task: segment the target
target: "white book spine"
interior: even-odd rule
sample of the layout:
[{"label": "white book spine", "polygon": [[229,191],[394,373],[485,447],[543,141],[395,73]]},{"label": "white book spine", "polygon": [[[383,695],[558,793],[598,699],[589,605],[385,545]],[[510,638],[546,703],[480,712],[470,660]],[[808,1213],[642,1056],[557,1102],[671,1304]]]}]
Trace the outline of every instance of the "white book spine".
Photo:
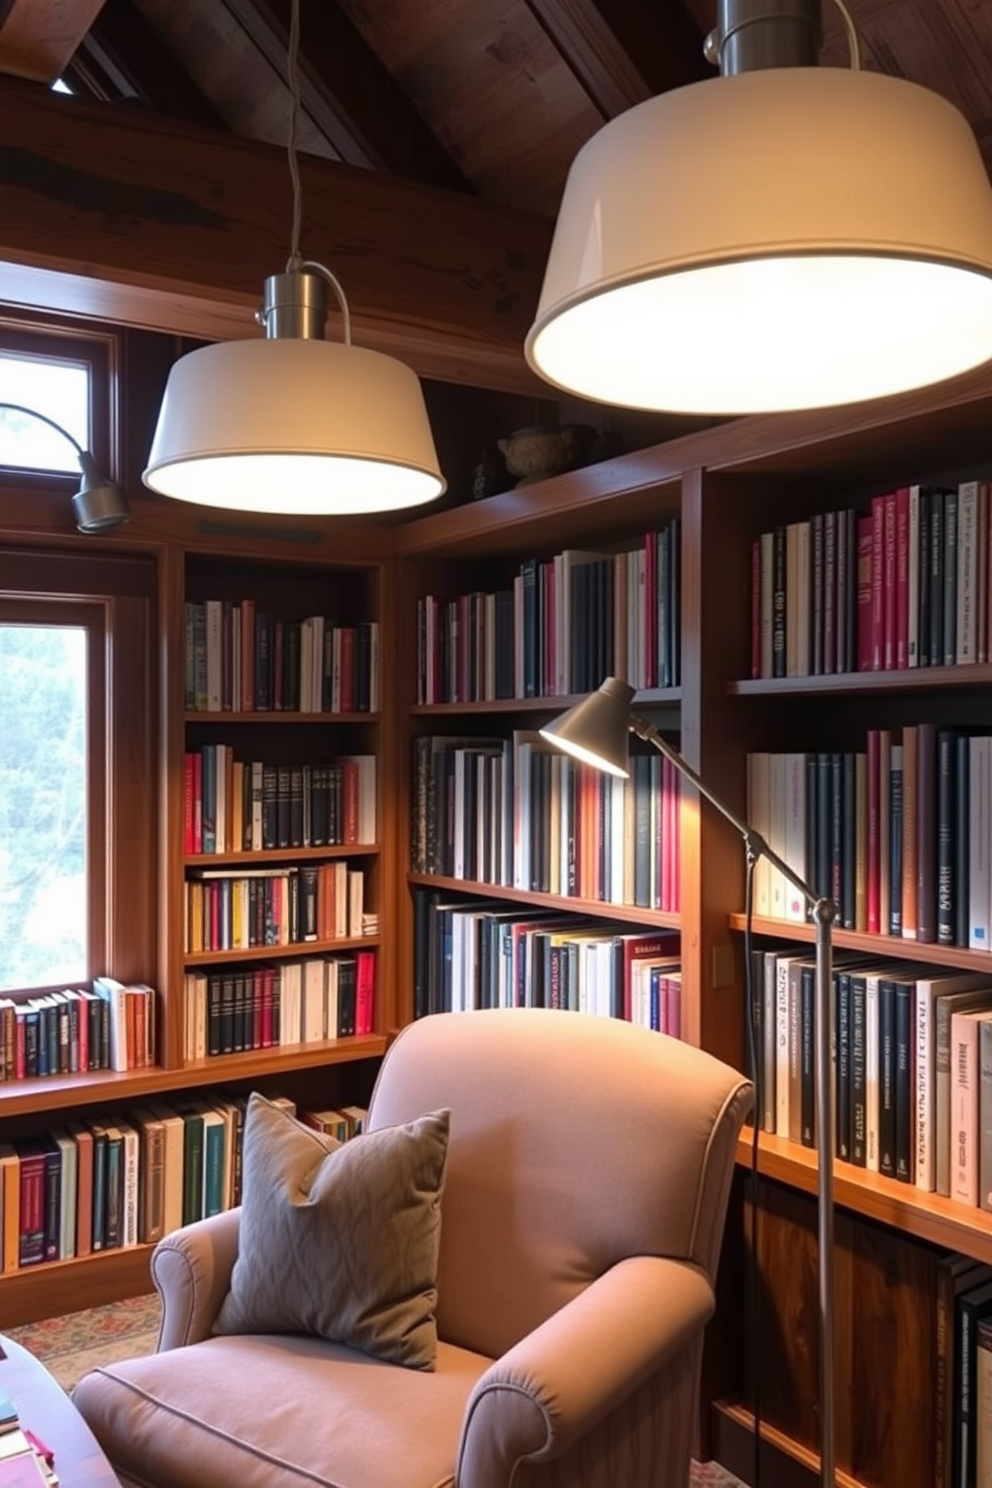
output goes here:
[{"label": "white book spine", "polygon": [[789,967],[789,958],[781,957],[776,959],[776,1050],[775,1073],[776,1099],[776,1135],[787,1139],[789,1135],[790,1028]]},{"label": "white book spine", "polygon": [[933,1002],[928,984],[918,981],[916,985],[915,1013],[916,1027],[916,1061],[914,1114],[915,1186],[922,1191],[931,1192],[935,1191],[934,1106]]},{"label": "white book spine", "polygon": [[[785,846],[787,803],[787,782],[786,755],[772,752],[769,756],[769,824],[768,844],[780,856],[784,856]],[[771,866],[769,873],[769,913],[773,918],[785,919],[786,882],[779,870]]]},{"label": "white book spine", "polygon": [[[783,856],[788,865],[803,879],[806,873],[806,754],[790,753],[785,756],[786,798],[785,842]],[[783,894],[785,919],[802,924],[806,919],[806,898],[789,880],[784,880]]]}]

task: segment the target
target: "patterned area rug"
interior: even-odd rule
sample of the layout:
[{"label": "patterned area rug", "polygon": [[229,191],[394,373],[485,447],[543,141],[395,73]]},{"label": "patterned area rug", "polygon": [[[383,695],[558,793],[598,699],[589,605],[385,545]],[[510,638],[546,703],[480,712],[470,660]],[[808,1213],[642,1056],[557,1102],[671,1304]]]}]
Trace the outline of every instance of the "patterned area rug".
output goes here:
[{"label": "patterned area rug", "polygon": [[[32,1352],[67,1391],[90,1369],[122,1359],[154,1352],[158,1332],[160,1305],[156,1294],[131,1299],[5,1330],[5,1334]],[[738,1479],[714,1462],[693,1463],[689,1488],[745,1488]]]}]

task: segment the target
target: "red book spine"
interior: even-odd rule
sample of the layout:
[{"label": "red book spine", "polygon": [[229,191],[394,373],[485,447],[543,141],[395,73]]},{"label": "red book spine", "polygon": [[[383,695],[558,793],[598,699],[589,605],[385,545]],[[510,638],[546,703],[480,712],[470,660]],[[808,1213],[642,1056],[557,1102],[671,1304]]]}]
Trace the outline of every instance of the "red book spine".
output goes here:
[{"label": "red book spine", "polygon": [[751,679],[760,679],[761,675],[761,544],[759,538],[752,542],[751,585]]},{"label": "red book spine", "polygon": [[20,1169],[19,1266],[26,1266],[44,1260],[45,1198],[45,1159],[43,1154],[21,1155]]},{"label": "red book spine", "polygon": [[356,1019],[355,1032],[359,1035],[371,1033],[374,1025],[374,1004],[375,958],[373,951],[357,951],[356,958]]},{"label": "red book spine", "polygon": [[681,975],[675,975],[664,978],[666,987],[665,1002],[666,1031],[669,1035],[677,1038],[681,1038]]},{"label": "red book spine", "polygon": [[883,499],[883,539],[882,603],[883,607],[882,630],[882,669],[891,670],[895,668],[896,643],[896,514],[895,493],[889,493]]},{"label": "red book spine", "polygon": [[356,695],[355,686],[355,631],[353,627],[346,627],[341,629],[340,702],[341,711],[347,712],[355,710]]},{"label": "red book spine", "polygon": [[895,517],[895,587],[894,606],[895,628],[895,669],[906,669],[909,664],[908,646],[909,612],[909,487],[901,487],[895,493],[894,499]]},{"label": "red book spine", "polygon": [[871,516],[858,518],[857,529],[857,670],[865,671],[874,669],[872,657],[873,639],[873,578],[874,522]]},{"label": "red book spine", "polygon": [[885,512],[885,496],[872,498],[871,507],[871,600],[870,623],[870,670],[882,670],[884,663],[884,637],[885,615],[884,592]]},{"label": "red book spine", "polygon": [[867,929],[869,933],[880,933],[880,813],[880,737],[878,729],[869,729],[867,735],[867,802],[868,820],[867,843]]},{"label": "red book spine", "polygon": [[196,850],[194,843],[194,816],[195,796],[194,753],[188,750],[184,755],[184,777],[183,792],[184,814],[184,841],[183,850],[185,855],[192,855]]}]

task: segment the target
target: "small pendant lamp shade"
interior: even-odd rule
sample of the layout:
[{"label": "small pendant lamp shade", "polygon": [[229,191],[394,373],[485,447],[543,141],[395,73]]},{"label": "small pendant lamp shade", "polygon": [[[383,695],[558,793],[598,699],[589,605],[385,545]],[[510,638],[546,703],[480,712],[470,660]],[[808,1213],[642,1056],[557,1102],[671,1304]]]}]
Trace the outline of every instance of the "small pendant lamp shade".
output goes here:
[{"label": "small pendant lamp shade", "polygon": [[868,399],[943,380],[992,358],[992,191],[974,135],[959,110],[925,87],[875,73],[832,68],[782,67],[717,77],[651,99],[614,119],[580,150],[567,181],[535,322],[525,343],[528,362],[550,383],[594,400],[640,408],[730,414],[827,406]]},{"label": "small pendant lamp shade", "polygon": [[165,495],[218,508],[303,515],[353,515],[420,505],[445,491],[419,381],[412,369],[392,358],[361,347],[318,339],[288,337],[216,343],[187,354],[172,366],[146,470],[144,484]]}]

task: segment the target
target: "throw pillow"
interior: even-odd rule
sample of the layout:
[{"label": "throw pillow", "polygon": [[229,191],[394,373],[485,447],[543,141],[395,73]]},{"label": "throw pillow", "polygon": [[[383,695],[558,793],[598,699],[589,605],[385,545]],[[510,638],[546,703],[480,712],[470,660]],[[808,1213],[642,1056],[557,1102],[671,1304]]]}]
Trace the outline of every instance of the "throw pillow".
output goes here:
[{"label": "throw pillow", "polygon": [[216,1333],[297,1332],[315,1334],[396,1364],[427,1370],[434,1369],[437,1343],[435,1311],[442,1194],[450,1114],[447,1110],[427,1114],[407,1124],[359,1135],[344,1143],[305,1127],[281,1108],[253,1092],[247,1108],[243,1141],[243,1183],[238,1258],[215,1328]]}]

